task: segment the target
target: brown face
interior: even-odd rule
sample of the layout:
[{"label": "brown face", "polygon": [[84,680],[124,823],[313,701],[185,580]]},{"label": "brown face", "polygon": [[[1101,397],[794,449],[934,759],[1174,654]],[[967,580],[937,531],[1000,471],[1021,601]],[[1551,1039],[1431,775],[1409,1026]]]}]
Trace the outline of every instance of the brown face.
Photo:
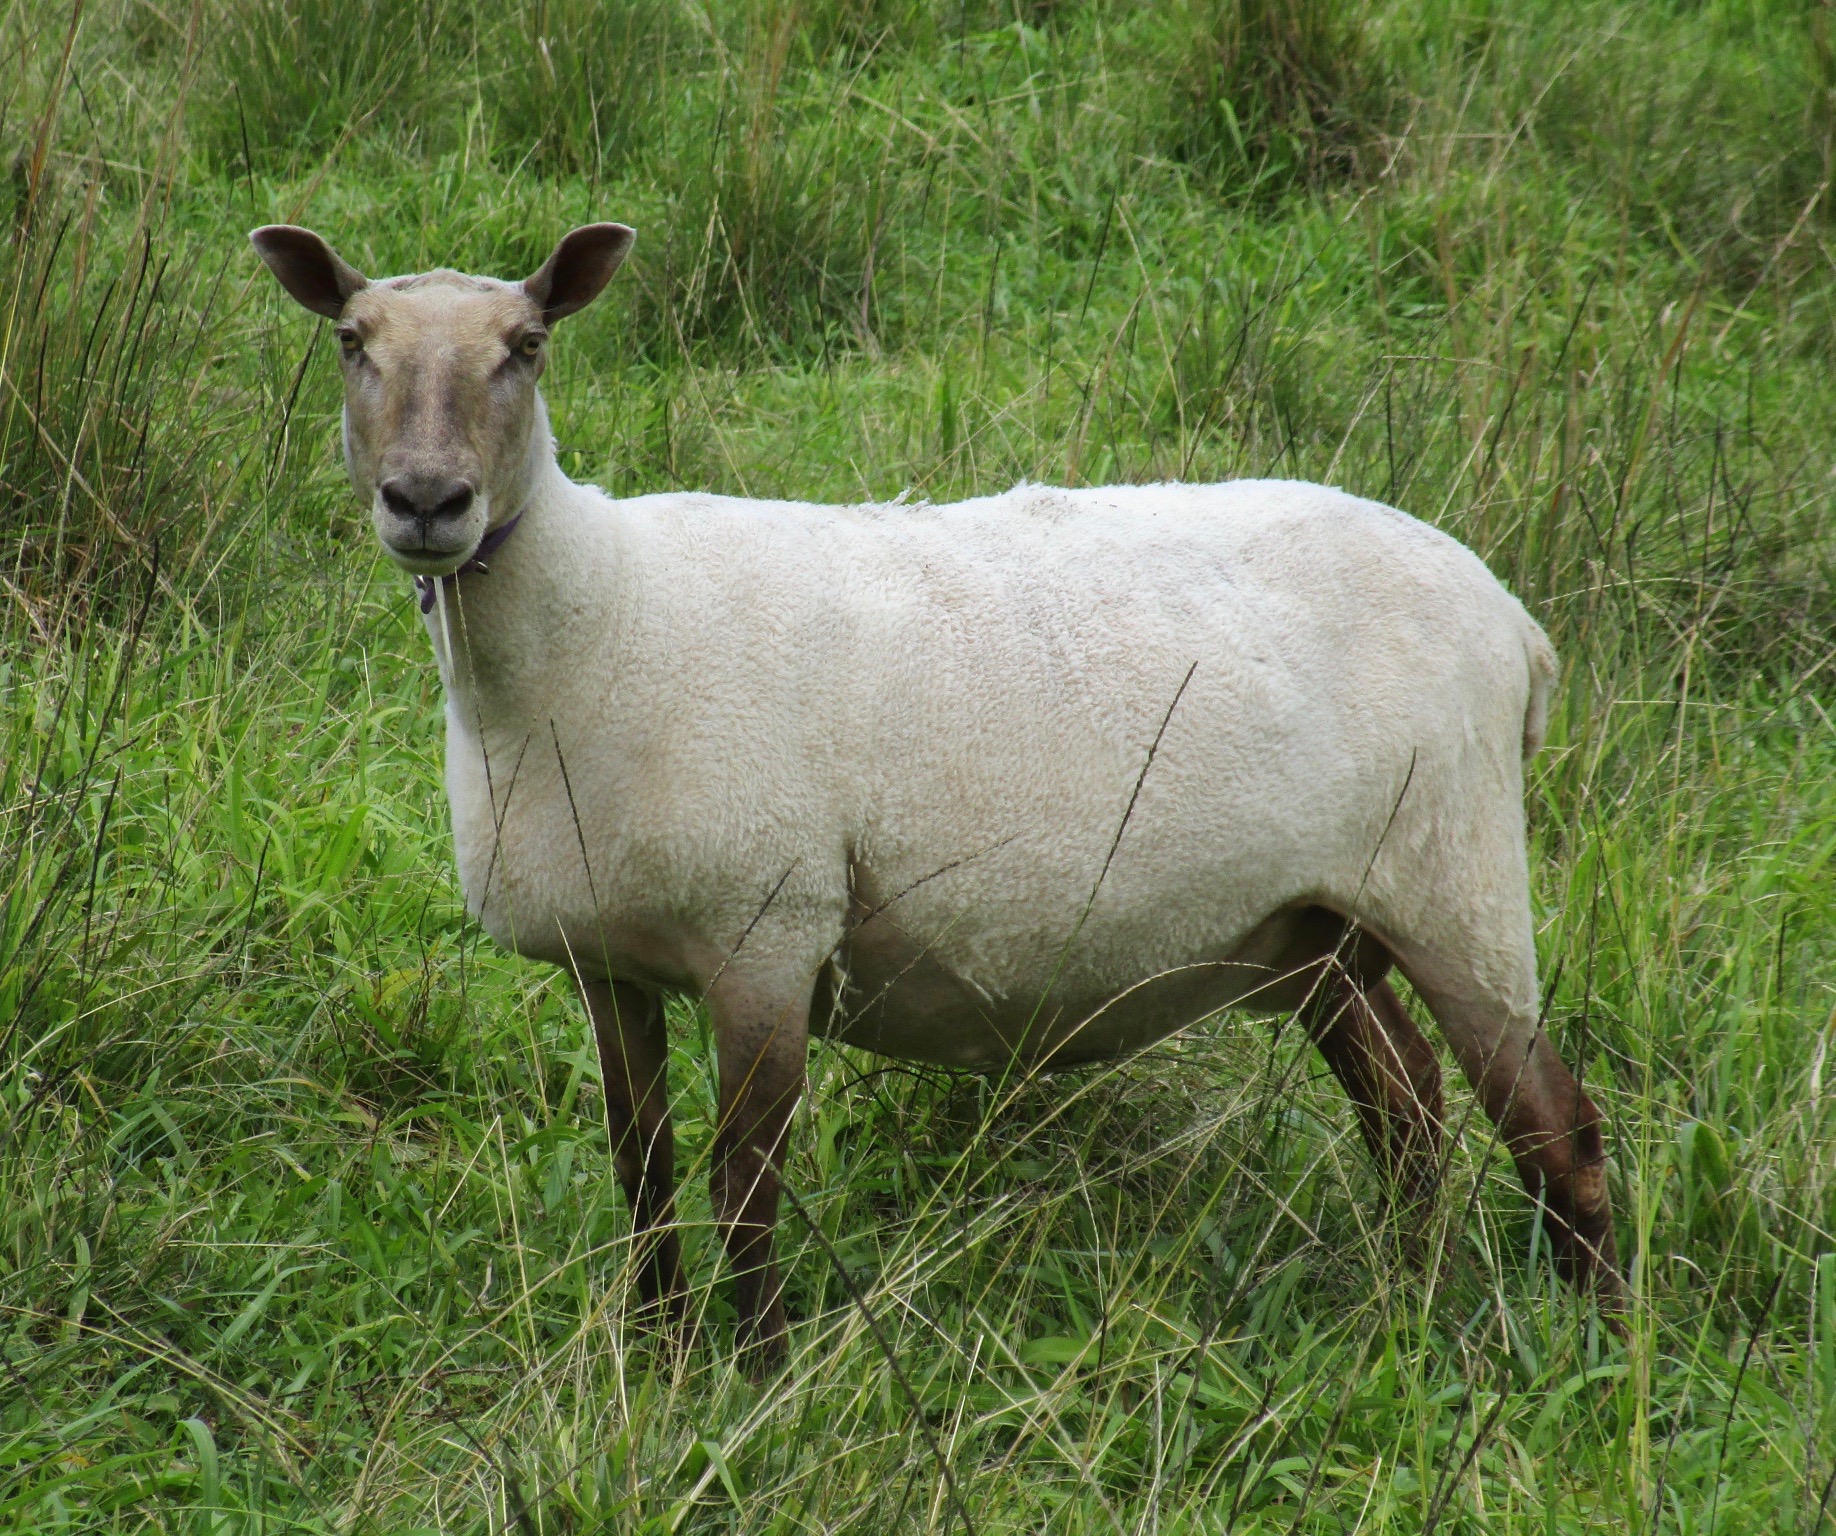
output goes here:
[{"label": "brown face", "polygon": [[540,308],[517,286],[440,273],[370,285],[350,298],[336,326],[345,385],[344,442],[348,470],[359,493],[369,495],[374,528],[392,559],[417,574],[445,574],[468,559],[492,523],[494,509],[513,516],[528,484],[537,381],[544,367],[548,334]]},{"label": "brown face", "polygon": [[442,575],[457,570],[474,553],[487,531],[519,513],[549,445],[539,440],[537,382],[544,368],[550,326],[596,297],[635,239],[626,226],[604,223],[577,228],[562,240],[543,267],[521,284],[447,271],[370,282],[341,260],[316,234],[289,226],[265,226],[250,237],[287,292],[306,307],[335,321],[345,386],[344,448],[353,486],[370,501],[373,526],[392,560],[415,574]]}]

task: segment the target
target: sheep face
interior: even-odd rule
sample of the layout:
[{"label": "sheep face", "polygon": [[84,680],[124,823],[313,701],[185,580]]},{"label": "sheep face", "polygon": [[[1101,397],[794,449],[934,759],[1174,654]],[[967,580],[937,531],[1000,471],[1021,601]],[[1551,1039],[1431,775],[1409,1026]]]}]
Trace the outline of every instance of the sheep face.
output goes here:
[{"label": "sheep face", "polygon": [[373,526],[391,558],[412,572],[439,575],[456,570],[476,549],[499,507],[514,509],[527,480],[537,381],[544,366],[547,335],[538,306],[515,287],[439,273],[367,286],[346,305],[337,327],[345,389],[343,447],[354,487],[370,498]]},{"label": "sheep face", "polygon": [[550,450],[540,420],[537,391],[551,325],[595,298],[626,254],[635,234],[623,225],[599,224],[576,229],[563,239],[543,267],[521,284],[444,270],[371,282],[345,262],[315,233],[287,225],[255,230],[251,241],[283,286],[304,307],[335,321],[345,388],[343,442],[353,487],[370,501],[373,526],[394,562],[417,575],[442,576],[458,570],[474,554],[488,531],[516,516]]}]

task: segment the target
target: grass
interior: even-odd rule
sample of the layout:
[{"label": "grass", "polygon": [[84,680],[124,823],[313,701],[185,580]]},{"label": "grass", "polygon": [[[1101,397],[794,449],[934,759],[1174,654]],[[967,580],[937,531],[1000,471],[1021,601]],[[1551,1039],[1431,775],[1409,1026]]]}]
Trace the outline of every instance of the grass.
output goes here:
[{"label": "grass", "polygon": [[[9,2],[0,12],[0,634],[0,1530],[201,1532],[1816,1532],[1836,1529],[1836,547],[1831,16],[1807,3],[1346,5],[655,1],[618,7],[371,0],[357,13],[258,0]],[[820,1047],[796,1130],[783,1235],[797,1325],[790,1368],[762,1389],[736,1375],[704,1186],[713,1086],[702,1015],[671,1015],[688,1252],[707,1342],[674,1363],[624,1324],[629,1228],[608,1168],[590,1033],[565,989],[470,929],[453,881],[439,785],[439,694],[403,584],[380,562],[337,464],[335,372],[315,326],[279,300],[241,241],[258,221],[310,222],[366,270],[530,270],[567,224],[609,215],[642,232],[616,295],[564,328],[548,384],[567,468],[620,494],[681,486],[826,498],[969,494],[1012,482],[1301,475],[1390,499],[1468,539],[1551,629],[1567,669],[1530,807],[1550,1027],[1613,1118],[1613,1181],[1634,1296],[1629,1339],[1609,1336],[1553,1282],[1526,1202],[1461,1090],[1443,1219],[1453,1260],[1430,1279],[1395,1258],[1343,1097],[1281,1020],[1221,1019],[1107,1071],[997,1086]]]}]

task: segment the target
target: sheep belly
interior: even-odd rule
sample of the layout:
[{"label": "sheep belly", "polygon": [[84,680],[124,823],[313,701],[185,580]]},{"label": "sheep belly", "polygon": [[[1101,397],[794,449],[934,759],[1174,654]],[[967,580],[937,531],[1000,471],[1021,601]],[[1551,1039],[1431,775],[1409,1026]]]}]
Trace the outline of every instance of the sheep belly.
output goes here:
[{"label": "sheep belly", "polygon": [[1207,954],[1145,971],[1125,985],[1113,986],[1073,961],[1073,943],[1063,945],[1008,995],[993,995],[955,971],[897,925],[872,916],[855,930],[834,983],[817,1001],[813,1030],[884,1055],[976,1070],[998,1070],[1010,1064],[1057,1067],[1126,1055],[1229,1008],[1286,1009],[1298,1005],[1315,981],[1311,964],[1321,952],[1319,909],[1301,901],[1284,906],[1230,941],[1215,941]]}]

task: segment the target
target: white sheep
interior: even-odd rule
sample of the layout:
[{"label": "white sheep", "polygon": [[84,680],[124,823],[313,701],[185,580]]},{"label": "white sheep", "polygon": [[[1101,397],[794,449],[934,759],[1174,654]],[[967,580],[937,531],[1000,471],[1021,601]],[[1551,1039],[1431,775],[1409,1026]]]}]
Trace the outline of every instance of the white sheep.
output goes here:
[{"label": "white sheep", "polygon": [[596,1027],[616,1166],[641,1240],[643,1299],[672,1318],[682,1313],[661,994],[705,998],[719,1054],[720,1110],[712,1194],[737,1280],[741,1339],[761,1367],[781,1356],[785,1322],[771,1251],[786,1127],[803,1082],[810,1033],[950,1066],[1053,1065],[1128,1053],[1229,1005],[1298,1009],[1357,1107],[1365,1137],[1408,1204],[1435,1187],[1442,1101],[1435,1057],[1384,978],[1394,963],[1434,1013],[1544,1212],[1565,1273],[1612,1296],[1616,1261],[1598,1111],[1541,1032],[1522,808],[1522,763],[1540,744],[1555,658],[1541,630],[1469,550],[1404,513],[1318,485],[1273,481],[1067,489],[1033,485],[954,505],[825,506],[679,493],[615,499],[560,472],[538,386],[551,325],[596,297],[632,244],[631,229],[602,223],[577,229],[520,285],[448,271],[369,282],[308,230],[270,225],[251,239],[290,295],[336,323],[343,356],[347,467],[391,559],[415,576],[447,696],[447,776],[458,864],[469,909],[501,944],[573,975]]}]

